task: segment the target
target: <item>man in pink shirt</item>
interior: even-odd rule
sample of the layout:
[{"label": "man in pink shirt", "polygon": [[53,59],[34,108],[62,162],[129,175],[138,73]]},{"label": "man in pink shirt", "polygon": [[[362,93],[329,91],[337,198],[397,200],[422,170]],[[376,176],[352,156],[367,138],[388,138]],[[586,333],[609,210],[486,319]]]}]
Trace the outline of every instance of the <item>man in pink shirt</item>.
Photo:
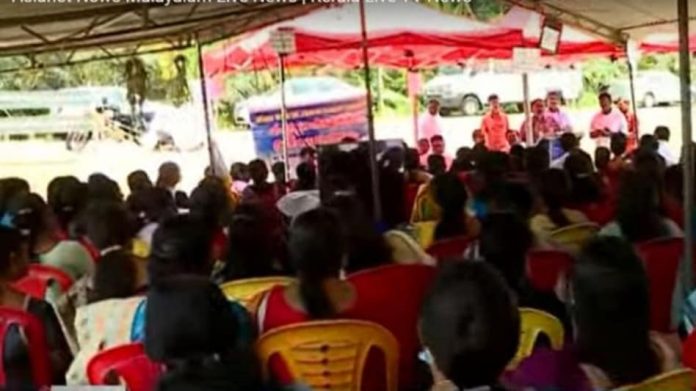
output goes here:
[{"label": "man in pink shirt", "polygon": [[426,139],[430,140],[434,136],[442,134],[441,121],[439,113],[439,101],[432,99],[428,102],[427,111],[421,115],[418,124],[418,139]]},{"label": "man in pink shirt", "polygon": [[606,92],[599,94],[599,101],[601,109],[592,119],[590,129],[590,137],[596,141],[597,147],[609,147],[611,135],[615,133],[622,133],[627,134],[628,128],[626,118],[622,112],[613,106],[611,95]]},{"label": "man in pink shirt", "polygon": [[488,101],[490,109],[488,113],[482,118],[481,130],[486,138],[486,146],[489,150],[494,151],[509,152],[510,146],[507,137],[509,126],[508,118],[501,108],[498,96],[494,94],[489,97]]},{"label": "man in pink shirt", "polygon": [[[521,140],[527,144],[528,146],[535,145],[543,138],[553,136],[556,131],[556,124],[551,116],[547,114],[543,99],[536,99],[531,103],[532,113],[528,120],[523,121],[520,131]],[[527,126],[529,122],[533,137],[531,141],[527,141]]]},{"label": "man in pink shirt", "polygon": [[552,91],[547,94],[547,104],[548,108],[547,112],[547,116],[551,118],[553,122],[555,136],[559,136],[564,133],[573,131],[569,116],[560,109],[561,99],[559,92],[555,91]]}]

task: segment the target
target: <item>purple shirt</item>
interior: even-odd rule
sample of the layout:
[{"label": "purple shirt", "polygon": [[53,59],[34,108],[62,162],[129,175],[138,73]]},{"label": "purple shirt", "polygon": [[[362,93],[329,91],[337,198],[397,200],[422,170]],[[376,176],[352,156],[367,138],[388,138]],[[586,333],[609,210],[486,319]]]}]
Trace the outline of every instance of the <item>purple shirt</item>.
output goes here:
[{"label": "purple shirt", "polygon": [[592,387],[577,359],[573,348],[567,343],[562,350],[557,351],[547,348],[539,348],[535,350],[534,354],[521,362],[517,369],[504,375],[502,383],[521,388],[530,387],[534,389],[554,389],[566,391],[591,391]]},{"label": "purple shirt", "polygon": [[547,115],[555,122],[556,128],[556,133],[572,132],[572,127],[570,119],[568,115],[564,112],[559,109],[558,111],[554,112],[550,110],[547,110]]}]

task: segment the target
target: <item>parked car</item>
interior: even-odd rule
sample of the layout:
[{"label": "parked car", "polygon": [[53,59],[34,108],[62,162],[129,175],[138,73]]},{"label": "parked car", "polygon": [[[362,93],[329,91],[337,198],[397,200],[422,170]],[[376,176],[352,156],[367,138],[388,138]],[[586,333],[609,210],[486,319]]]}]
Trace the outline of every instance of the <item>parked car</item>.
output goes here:
[{"label": "parked car", "polygon": [[[678,76],[668,71],[657,71],[643,71],[638,73],[634,79],[635,97],[638,104],[644,107],[651,107],[659,105],[667,105],[679,103],[681,101],[680,92],[680,81]],[[630,93],[630,83],[628,78],[613,80],[609,85],[608,92],[614,97],[619,97],[631,98]],[[695,89],[692,85],[692,100],[693,98]]]},{"label": "parked car", "polygon": [[[315,103],[318,104],[339,99],[353,97],[365,93],[363,89],[354,86],[338,78],[322,76],[323,77],[301,77],[288,79],[285,86],[286,104],[290,107],[298,105]],[[236,104],[234,110],[234,120],[237,125],[246,126],[250,125],[250,108],[257,108],[262,107],[266,109],[280,108],[281,104],[280,86],[275,87],[277,88],[258,96],[253,96]]]},{"label": "parked car", "polygon": [[[520,104],[524,102],[523,83],[521,73],[509,72],[498,72],[489,70],[481,71],[470,69],[464,69],[452,73],[451,70],[437,76],[425,84],[424,95],[427,100],[434,99],[439,100],[442,116],[457,110],[465,115],[474,115],[481,111],[490,95],[497,94],[501,103],[507,103]],[[582,71],[573,69],[565,70],[558,70],[554,69],[528,73],[529,77],[529,99],[544,98],[549,91],[559,91],[563,99],[572,100],[579,98],[583,87]]]}]

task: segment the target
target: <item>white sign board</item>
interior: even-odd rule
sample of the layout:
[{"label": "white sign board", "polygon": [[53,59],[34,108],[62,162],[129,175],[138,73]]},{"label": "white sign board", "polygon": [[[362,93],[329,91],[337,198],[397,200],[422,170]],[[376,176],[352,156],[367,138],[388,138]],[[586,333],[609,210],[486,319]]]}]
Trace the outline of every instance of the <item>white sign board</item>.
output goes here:
[{"label": "white sign board", "polygon": [[541,53],[540,49],[536,48],[513,48],[513,64],[517,70],[524,71],[531,71],[539,69],[541,66],[541,60],[540,62]]},{"label": "white sign board", "polygon": [[279,28],[279,29],[272,31],[270,37],[271,44],[274,50],[279,54],[290,54],[296,52],[295,32],[290,28]]}]

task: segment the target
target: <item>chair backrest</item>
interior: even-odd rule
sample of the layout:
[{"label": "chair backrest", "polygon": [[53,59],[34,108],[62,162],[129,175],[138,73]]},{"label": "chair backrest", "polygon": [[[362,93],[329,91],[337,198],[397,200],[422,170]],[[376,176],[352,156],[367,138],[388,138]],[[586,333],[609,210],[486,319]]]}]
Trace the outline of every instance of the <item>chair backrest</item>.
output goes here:
[{"label": "chair backrest", "polygon": [[637,245],[637,250],[643,261],[645,266],[649,284],[651,320],[651,329],[662,332],[669,332],[673,330],[671,316],[673,293],[676,282],[678,266],[683,254],[683,238],[669,238],[655,240]]},{"label": "chair backrest", "polygon": [[689,369],[678,369],[651,378],[639,384],[626,386],[615,389],[614,391],[693,391],[696,384],[693,370]]},{"label": "chair backrest", "polygon": [[564,339],[564,329],[562,323],[555,317],[545,312],[529,308],[520,308],[521,330],[519,347],[515,356],[508,366],[508,368],[513,369],[525,358],[530,356],[534,351],[539,337],[546,336],[550,343],[552,349],[559,350],[563,347]]},{"label": "chair backrest", "polygon": [[682,361],[685,366],[694,370],[696,370],[696,333],[692,332],[687,338],[684,342],[682,346]]},{"label": "chair backrest", "polygon": [[573,259],[571,255],[562,251],[541,250],[537,251],[531,251],[527,254],[526,263],[526,275],[528,280],[534,289],[541,292],[552,293],[560,277],[566,273],[571,267],[573,263]]},{"label": "chair backrest", "polygon": [[591,223],[580,223],[564,227],[556,230],[550,233],[549,238],[552,243],[565,249],[573,253],[579,252],[583,245],[596,235],[600,228],[597,224]]},{"label": "chair backrest", "polygon": [[583,212],[590,221],[601,226],[608,224],[615,216],[615,208],[613,200],[603,200],[596,203],[580,205],[577,206],[577,209],[574,205],[573,208],[582,212]]},{"label": "chair backrest", "polygon": [[124,382],[129,391],[150,391],[154,390],[160,375],[164,372],[161,365],[151,361],[146,355],[142,343],[134,343],[132,344],[122,345],[101,351],[91,358],[87,365],[87,374],[90,384],[95,385],[104,385],[113,384],[113,375]]},{"label": "chair backrest", "polygon": [[[25,339],[31,365],[31,370],[34,386],[38,389],[52,384],[52,375],[50,359],[50,353],[44,328],[40,320],[28,312],[9,308],[0,308],[0,352],[5,352],[4,347],[8,332],[12,327],[16,327],[20,329]],[[7,380],[4,368],[4,363],[0,359],[0,386],[6,386]]]},{"label": "chair backrest", "polygon": [[53,282],[58,284],[62,292],[67,292],[73,282],[72,278],[68,274],[53,266],[37,264],[31,264],[26,275],[12,285],[17,289],[35,298],[44,299],[49,285]]},{"label": "chair backrest", "polygon": [[240,302],[242,305],[247,306],[254,297],[276,286],[286,286],[295,281],[295,278],[280,276],[274,277],[267,277],[243,279],[224,283],[220,287],[223,292],[228,299]]},{"label": "chair backrest", "polygon": [[441,259],[455,257],[461,257],[471,243],[471,239],[466,237],[458,237],[454,238],[448,239],[438,241],[429,246],[426,252],[439,260]]},{"label": "chair backrest", "polygon": [[[415,378],[418,365],[418,355],[421,349],[417,326],[422,302],[436,275],[436,268],[430,266],[410,264],[412,265],[389,265],[352,274],[347,279],[355,288],[357,299],[355,305],[347,315],[354,319],[359,319],[376,323],[384,327],[392,333],[399,343],[400,350],[399,359],[399,383],[401,388],[408,388],[416,383]],[[398,281],[398,284],[389,283]],[[400,287],[409,287],[404,290]]]},{"label": "chair backrest", "polygon": [[383,327],[370,322],[351,320],[336,320],[334,321],[318,321],[296,324],[275,329],[261,336],[257,343],[257,351],[262,363],[265,377],[269,378],[268,363],[272,357],[279,356],[284,362],[289,372],[295,381],[306,384],[313,390],[337,390],[358,391],[361,387],[363,374],[368,355],[372,349],[378,349],[383,353],[385,362],[385,377],[386,391],[397,391],[399,346],[393,335]]}]

